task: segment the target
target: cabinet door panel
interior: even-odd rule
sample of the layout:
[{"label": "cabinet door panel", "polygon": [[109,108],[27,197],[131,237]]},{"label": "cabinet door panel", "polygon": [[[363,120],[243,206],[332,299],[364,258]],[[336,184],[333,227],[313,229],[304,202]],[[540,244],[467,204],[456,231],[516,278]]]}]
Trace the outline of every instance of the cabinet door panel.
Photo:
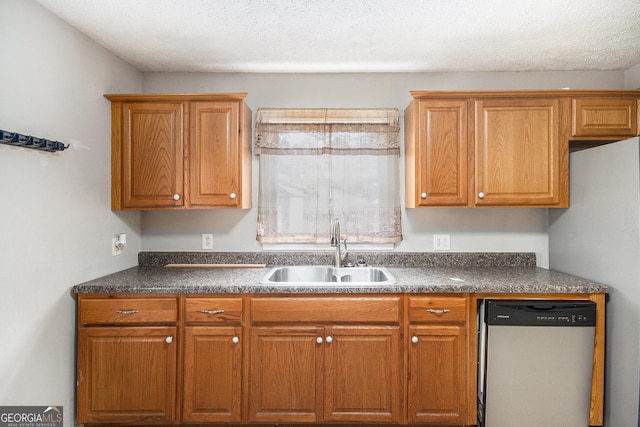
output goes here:
[{"label": "cabinet door panel", "polygon": [[[184,389],[183,400],[183,422],[240,422],[241,392],[241,327],[224,327],[216,326],[214,327],[185,327],[185,334]],[[234,337],[238,339],[234,344]]]},{"label": "cabinet door panel", "polygon": [[78,407],[77,422],[81,424],[99,422],[126,423],[165,423],[174,421],[176,380],[176,327],[137,327],[133,328],[110,327],[80,329],[78,345]]},{"label": "cabinet door panel", "polygon": [[193,102],[191,108],[190,145],[190,205],[195,206],[216,206],[237,207],[240,201],[240,164],[241,160],[239,150],[239,103],[229,102]]},{"label": "cabinet door panel", "polygon": [[322,344],[316,341],[318,337],[322,337],[322,328],[314,327],[251,327],[249,389],[249,418],[251,422],[315,422],[321,420],[322,396]]},{"label": "cabinet door panel", "polygon": [[[183,161],[183,103],[125,103],[123,107],[124,123],[123,129],[122,170],[122,187],[123,207],[130,208],[179,207],[184,205]],[[174,199],[175,194],[179,196],[179,200]]]},{"label": "cabinet door panel", "polygon": [[459,326],[411,326],[410,331],[411,343],[409,349],[409,368],[408,393],[409,411],[408,416],[409,422],[434,423],[450,423],[463,424],[465,415],[467,387],[466,378],[466,359],[464,350],[466,338],[466,328]]},{"label": "cabinet door panel", "polygon": [[419,164],[418,169],[420,184],[416,196],[418,206],[446,206],[467,205],[468,197],[468,128],[467,101],[448,100],[444,101],[430,100],[419,102],[418,160]]},{"label": "cabinet door panel", "polygon": [[476,188],[475,203],[479,206],[504,205],[521,206],[551,206],[560,204],[560,169],[561,153],[559,130],[559,101],[555,99],[491,99],[476,101]]},{"label": "cabinet door panel", "polygon": [[325,398],[324,411],[325,421],[397,422],[399,418],[399,327],[344,326],[346,327],[327,327],[325,371]]},{"label": "cabinet door panel", "polygon": [[606,137],[625,136],[630,137],[636,135],[638,131],[637,122],[637,101],[633,98],[619,98],[617,97],[605,98],[600,97],[596,98],[589,97],[585,98],[574,98],[572,102],[573,115],[572,119],[572,132],[573,136],[580,137],[590,136],[597,137],[601,136]]}]

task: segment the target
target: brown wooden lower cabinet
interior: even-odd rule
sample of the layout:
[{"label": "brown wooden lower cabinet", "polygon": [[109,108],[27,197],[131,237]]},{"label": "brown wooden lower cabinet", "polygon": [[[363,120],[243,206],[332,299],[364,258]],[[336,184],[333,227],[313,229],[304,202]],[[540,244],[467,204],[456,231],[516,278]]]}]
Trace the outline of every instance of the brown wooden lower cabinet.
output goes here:
[{"label": "brown wooden lower cabinet", "polygon": [[276,422],[286,420],[290,422],[315,422],[323,419],[320,410],[322,401],[321,379],[322,373],[322,348],[316,341],[321,335],[321,328],[305,326],[297,327],[255,327],[251,329],[249,381],[249,422]]},{"label": "brown wooden lower cabinet", "polygon": [[240,327],[226,326],[185,326],[183,403],[183,421],[204,423],[215,422],[241,422],[241,363],[242,347],[241,343],[242,335]]},{"label": "brown wooden lower cabinet", "polygon": [[[466,294],[437,294],[320,296],[282,296],[98,295],[88,294],[78,296],[77,424],[151,425],[158,424],[343,424],[375,424],[472,425],[476,423],[475,404],[476,370],[475,309],[478,296]],[[590,298],[598,304],[591,421],[601,426],[604,352],[604,295],[574,295],[565,298]]]},{"label": "brown wooden lower cabinet", "polygon": [[444,424],[467,424],[475,422],[469,415],[469,405],[474,403],[469,397],[469,351],[470,345],[467,334],[469,313],[469,299],[467,295],[441,295],[427,296],[409,296],[406,303],[409,318],[407,351],[408,355],[408,411],[407,415],[409,423]]},{"label": "brown wooden lower cabinet", "polygon": [[82,329],[78,335],[77,423],[91,423],[160,424],[173,423],[175,419],[176,367],[177,346],[173,339],[176,335],[176,326],[167,327],[99,327]]},{"label": "brown wooden lower cabinet", "polygon": [[383,422],[394,423],[399,421],[399,348],[399,326],[293,326],[251,328],[251,346],[249,384],[249,418],[251,422]]},{"label": "brown wooden lower cabinet", "polygon": [[324,376],[324,420],[339,422],[381,422],[394,423],[399,420],[400,384],[400,332],[398,326],[332,326],[326,328]]},{"label": "brown wooden lower cabinet", "polygon": [[466,419],[466,394],[467,390],[466,377],[466,327],[452,325],[438,326],[411,326],[409,332],[411,339],[411,344],[409,348],[409,370],[410,374],[408,382],[408,419],[410,423],[463,424]]}]

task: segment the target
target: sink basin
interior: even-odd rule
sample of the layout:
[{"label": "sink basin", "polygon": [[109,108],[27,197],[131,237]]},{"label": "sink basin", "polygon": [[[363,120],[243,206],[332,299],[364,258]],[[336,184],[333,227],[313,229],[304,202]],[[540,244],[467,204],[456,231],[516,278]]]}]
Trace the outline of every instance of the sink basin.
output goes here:
[{"label": "sink basin", "polygon": [[344,283],[350,286],[363,286],[375,284],[395,284],[396,280],[385,267],[345,267],[339,268],[328,266],[284,266],[274,268],[269,271],[262,283],[268,285],[291,285],[293,284],[303,286],[334,286],[340,283]]}]

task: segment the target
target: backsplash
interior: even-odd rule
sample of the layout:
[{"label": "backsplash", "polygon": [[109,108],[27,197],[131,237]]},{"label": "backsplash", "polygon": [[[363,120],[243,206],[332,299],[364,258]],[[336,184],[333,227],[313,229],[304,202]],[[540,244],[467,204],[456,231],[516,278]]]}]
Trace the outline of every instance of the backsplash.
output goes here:
[{"label": "backsplash", "polygon": [[[412,267],[536,267],[536,253],[464,253],[400,252],[351,252],[348,260],[354,263],[360,260],[365,261],[368,265],[383,266]],[[334,261],[334,252],[140,252],[138,256],[139,266],[163,266],[167,264],[252,264],[283,265],[332,265]]]}]

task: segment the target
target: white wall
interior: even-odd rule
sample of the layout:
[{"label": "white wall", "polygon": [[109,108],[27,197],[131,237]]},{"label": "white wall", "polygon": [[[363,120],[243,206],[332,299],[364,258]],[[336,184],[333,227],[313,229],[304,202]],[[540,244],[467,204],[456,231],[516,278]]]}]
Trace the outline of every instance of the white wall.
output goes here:
[{"label": "white wall", "polygon": [[570,208],[549,212],[549,228],[551,268],[603,283],[611,287],[607,305],[605,387],[605,427],[629,427],[638,424],[638,409],[640,370],[640,270],[638,263],[640,251],[640,138],[628,140],[573,153],[570,157],[571,166],[570,179],[572,194],[572,204]]},{"label": "white wall", "polygon": [[[140,247],[140,214],[133,212],[116,215],[110,211],[110,104],[102,95],[111,92],[136,92],[142,90],[142,74],[103,49],[35,3],[22,0],[1,0],[0,7],[2,19],[0,83],[0,128],[61,141],[72,146],[63,152],[51,153],[0,145],[0,193],[2,197],[0,212],[0,287],[2,291],[0,302],[0,405],[55,405],[64,407],[64,425],[73,426],[75,382],[75,305],[69,291],[73,285],[135,265]],[[110,245],[112,234],[127,232],[129,245],[122,256],[112,258]]]},{"label": "white wall", "polygon": [[[624,87],[624,73],[620,71],[606,72],[455,73],[307,74],[264,74],[144,73],[143,89],[145,93],[214,92],[248,92],[247,103],[254,113],[261,107],[396,107],[402,114],[411,100],[410,90],[476,90],[517,89],[557,89],[567,87],[575,89],[620,89]],[[536,252],[539,266],[548,267],[547,213],[545,209],[412,209],[403,211],[403,242],[397,246],[396,251],[432,251],[432,234],[445,233],[451,235],[451,250],[458,252],[521,251]],[[201,242],[200,233],[214,233],[214,251],[253,251],[262,249],[255,240],[257,213],[257,174],[253,174],[253,209],[246,211],[142,212],[143,249],[150,251],[199,251]],[[252,165],[257,170],[257,158]]]},{"label": "white wall", "polygon": [[625,71],[625,88],[630,89],[640,89],[640,64],[636,64],[635,66],[631,67]]}]

